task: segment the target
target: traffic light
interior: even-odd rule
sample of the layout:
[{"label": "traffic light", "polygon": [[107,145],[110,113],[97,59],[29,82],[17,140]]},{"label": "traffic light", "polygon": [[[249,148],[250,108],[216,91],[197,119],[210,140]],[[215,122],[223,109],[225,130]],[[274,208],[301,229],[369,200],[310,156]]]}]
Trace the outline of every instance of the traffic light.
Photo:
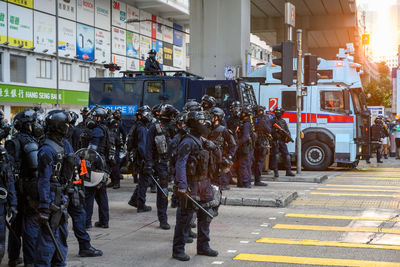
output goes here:
[{"label": "traffic light", "polygon": [[304,60],[304,85],[308,86],[315,85],[317,84],[319,77],[318,71],[317,70],[319,63],[317,56],[313,55],[305,55]]},{"label": "traffic light", "polygon": [[281,83],[285,85],[290,86],[293,84],[293,45],[292,41],[285,41],[280,44],[272,46],[272,51],[281,53],[281,58],[275,59],[272,60],[273,64],[281,66],[281,72],[275,73],[272,74],[273,78],[281,80]]},{"label": "traffic light", "polygon": [[114,72],[116,70],[120,70],[121,68],[121,67],[114,63],[109,63],[111,64],[104,64],[104,68],[110,69],[109,70],[110,72]]}]

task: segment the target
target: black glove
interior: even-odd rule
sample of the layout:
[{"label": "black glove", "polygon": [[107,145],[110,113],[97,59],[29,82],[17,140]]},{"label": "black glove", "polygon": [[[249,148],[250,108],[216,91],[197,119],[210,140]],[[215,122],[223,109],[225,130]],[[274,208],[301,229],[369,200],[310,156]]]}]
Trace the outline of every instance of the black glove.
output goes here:
[{"label": "black glove", "polygon": [[48,209],[39,209],[39,219],[38,217],[39,223],[44,224],[46,224],[48,222],[50,215],[50,210]]},{"label": "black glove", "polygon": [[143,170],[143,174],[147,176],[153,176],[153,174],[154,172],[152,167],[150,166],[145,166]]},{"label": "black glove", "polygon": [[182,198],[186,198],[187,196],[186,197],[187,192],[187,189],[178,188],[176,191],[177,196]]},{"label": "black glove", "polygon": [[11,206],[8,210],[8,216],[10,217],[9,221],[11,222],[9,223],[13,223],[16,219],[18,212],[16,207],[15,206]]}]

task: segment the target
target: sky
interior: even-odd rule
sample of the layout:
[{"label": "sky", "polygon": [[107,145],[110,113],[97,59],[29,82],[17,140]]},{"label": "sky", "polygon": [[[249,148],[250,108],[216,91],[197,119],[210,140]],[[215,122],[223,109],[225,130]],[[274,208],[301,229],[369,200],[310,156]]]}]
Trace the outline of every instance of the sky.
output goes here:
[{"label": "sky", "polygon": [[380,56],[389,56],[396,55],[397,51],[397,26],[394,22],[390,20],[390,10],[393,9],[393,5],[396,5],[397,0],[357,0],[357,5],[360,7],[367,5],[368,6],[368,10],[377,12],[377,18],[374,24],[372,29],[367,29],[367,33],[370,33],[370,44],[369,49],[371,53],[374,58]]}]

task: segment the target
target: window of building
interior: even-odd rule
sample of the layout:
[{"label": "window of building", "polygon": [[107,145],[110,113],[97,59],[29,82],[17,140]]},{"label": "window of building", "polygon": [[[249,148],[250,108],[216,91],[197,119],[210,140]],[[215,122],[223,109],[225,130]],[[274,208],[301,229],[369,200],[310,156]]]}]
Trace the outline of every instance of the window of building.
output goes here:
[{"label": "window of building", "polygon": [[22,56],[14,55],[10,55],[10,78],[11,82],[26,83],[26,57]]},{"label": "window of building", "polygon": [[51,74],[52,72],[51,67],[52,65],[50,60],[37,59],[36,70],[37,74],[37,78],[42,78],[51,79]]},{"label": "window of building", "polygon": [[[281,96],[282,102],[282,108],[286,110],[284,111],[296,111],[296,106],[297,108],[296,101],[296,91],[282,91],[282,98]],[[300,105],[302,106],[302,110],[304,109],[304,105]],[[303,98],[302,96],[302,100],[303,102]]]},{"label": "window of building", "polygon": [[71,76],[72,69],[72,65],[67,63],[61,63],[60,66],[61,71],[60,80],[67,81],[72,81],[72,74]]},{"label": "window of building", "polygon": [[89,67],[85,66],[80,66],[80,82],[85,82],[85,83],[89,82]]},{"label": "window of building", "polygon": [[150,81],[146,83],[147,85],[147,92],[150,93],[160,93],[162,88],[162,82],[160,81]]},{"label": "window of building", "polygon": [[105,73],[105,70],[101,68],[96,68],[96,77],[104,77]]},{"label": "window of building", "polygon": [[112,93],[112,89],[113,89],[112,83],[104,83],[104,86],[103,91],[106,93]]},{"label": "window of building", "polygon": [[321,91],[320,96],[320,102],[321,110],[325,110],[331,112],[341,113],[345,113],[344,95],[343,91]]}]

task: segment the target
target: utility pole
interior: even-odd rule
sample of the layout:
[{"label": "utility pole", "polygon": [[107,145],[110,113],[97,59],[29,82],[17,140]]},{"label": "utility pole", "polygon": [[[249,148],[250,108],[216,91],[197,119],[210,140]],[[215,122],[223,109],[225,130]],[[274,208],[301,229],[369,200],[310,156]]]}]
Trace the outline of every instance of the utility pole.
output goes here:
[{"label": "utility pole", "polygon": [[302,102],[301,104],[302,96],[302,30],[298,28],[297,33],[297,54],[298,52],[297,61],[297,80],[296,103],[296,111],[297,115],[296,128],[296,143],[297,159],[296,172],[297,174],[301,174],[302,159],[301,146],[301,108]]},{"label": "utility pole", "polygon": [[58,42],[59,42],[58,36],[59,32],[58,33],[59,29],[58,25],[59,19],[58,14],[59,16],[58,9],[58,1],[56,1],[56,92],[57,96],[56,101],[56,107],[59,108],[59,51],[58,46],[59,46]]}]

